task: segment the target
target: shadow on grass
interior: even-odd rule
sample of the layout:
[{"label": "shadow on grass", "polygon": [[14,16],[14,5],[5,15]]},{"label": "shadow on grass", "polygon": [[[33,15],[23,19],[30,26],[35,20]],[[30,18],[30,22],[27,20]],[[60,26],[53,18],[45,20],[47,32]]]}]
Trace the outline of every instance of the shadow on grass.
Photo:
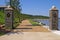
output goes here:
[{"label": "shadow on grass", "polygon": [[10,32],[11,31],[7,31],[3,29],[1,29],[0,32],[0,36],[5,35],[5,34]]}]

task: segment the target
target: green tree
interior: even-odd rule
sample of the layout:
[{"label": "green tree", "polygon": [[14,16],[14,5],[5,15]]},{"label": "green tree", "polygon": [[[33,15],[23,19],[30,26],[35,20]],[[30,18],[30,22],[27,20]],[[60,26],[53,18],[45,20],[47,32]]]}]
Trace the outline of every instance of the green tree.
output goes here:
[{"label": "green tree", "polygon": [[18,13],[16,15],[18,16],[19,20],[20,23],[20,17],[21,9],[20,0],[10,0],[10,6],[13,8],[15,13]]}]

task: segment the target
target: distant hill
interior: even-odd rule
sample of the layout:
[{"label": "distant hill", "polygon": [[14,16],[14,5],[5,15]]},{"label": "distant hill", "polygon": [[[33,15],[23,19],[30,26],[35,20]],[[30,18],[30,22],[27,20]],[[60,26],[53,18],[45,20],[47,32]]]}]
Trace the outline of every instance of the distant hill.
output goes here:
[{"label": "distant hill", "polygon": [[50,17],[46,16],[36,15],[32,15],[24,14],[20,14],[20,17],[26,19],[48,19]]}]

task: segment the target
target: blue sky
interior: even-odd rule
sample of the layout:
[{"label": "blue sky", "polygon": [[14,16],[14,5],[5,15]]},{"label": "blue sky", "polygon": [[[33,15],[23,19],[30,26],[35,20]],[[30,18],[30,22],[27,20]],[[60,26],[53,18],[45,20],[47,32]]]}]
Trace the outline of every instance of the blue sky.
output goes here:
[{"label": "blue sky", "polygon": [[60,10],[60,0],[21,0],[21,4],[23,13],[35,15],[40,15],[49,16],[49,10],[54,4],[57,8],[58,9]]},{"label": "blue sky", "polygon": [[[49,16],[49,10],[54,4],[56,6],[59,11],[60,11],[60,0],[21,0],[22,13],[34,15],[40,15]],[[7,0],[0,0],[0,5],[3,5],[1,4],[5,5],[5,1]],[[59,15],[60,17],[60,12]]]}]

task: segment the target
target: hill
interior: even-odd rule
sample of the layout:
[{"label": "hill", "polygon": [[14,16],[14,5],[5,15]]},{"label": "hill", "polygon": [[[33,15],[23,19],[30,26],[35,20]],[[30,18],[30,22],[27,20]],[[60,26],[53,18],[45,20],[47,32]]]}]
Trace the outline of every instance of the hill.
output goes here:
[{"label": "hill", "polygon": [[27,19],[48,19],[50,17],[46,16],[36,15],[32,15],[24,14],[20,14],[20,18]]}]

